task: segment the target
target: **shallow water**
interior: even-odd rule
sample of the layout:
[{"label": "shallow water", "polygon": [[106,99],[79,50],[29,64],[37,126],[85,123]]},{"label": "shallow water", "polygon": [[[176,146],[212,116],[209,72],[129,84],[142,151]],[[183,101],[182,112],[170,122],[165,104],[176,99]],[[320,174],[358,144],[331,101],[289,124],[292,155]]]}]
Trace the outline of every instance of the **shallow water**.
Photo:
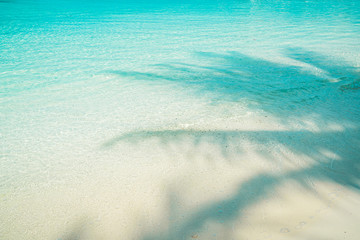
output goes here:
[{"label": "shallow water", "polygon": [[[300,238],[343,237],[347,226],[350,240],[359,236],[349,224],[336,228],[330,233],[319,232],[317,227],[341,217],[351,222],[352,218],[345,213],[328,206],[329,201],[348,207],[359,201],[358,196],[360,144],[360,2],[353,0],[281,1],[144,1],[126,3],[119,1],[37,1],[7,0],[0,3],[0,239],[235,239]],[[359,208],[352,208],[355,217],[360,218]],[[318,214],[325,208],[331,218]],[[295,196],[305,204],[294,201]]]}]

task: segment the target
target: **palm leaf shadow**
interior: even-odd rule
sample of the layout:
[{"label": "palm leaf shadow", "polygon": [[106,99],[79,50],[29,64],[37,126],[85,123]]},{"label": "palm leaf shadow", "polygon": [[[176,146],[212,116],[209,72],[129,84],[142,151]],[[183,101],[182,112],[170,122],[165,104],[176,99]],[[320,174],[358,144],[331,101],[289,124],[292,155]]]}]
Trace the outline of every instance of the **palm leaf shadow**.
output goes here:
[{"label": "palm leaf shadow", "polygon": [[[173,139],[180,138],[191,135],[195,138],[201,138],[201,141],[208,139],[210,135],[216,136],[230,134],[233,140],[237,133],[242,140],[246,134],[247,135],[264,145],[267,141],[275,141],[279,144],[286,146],[293,151],[300,153],[305,153],[318,160],[321,155],[321,150],[327,149],[335,152],[339,158],[334,166],[327,161],[320,161],[308,167],[278,175],[276,174],[265,173],[259,174],[240,184],[237,191],[228,198],[220,201],[216,201],[202,207],[189,214],[185,221],[178,224],[173,224],[167,232],[153,235],[144,236],[143,240],[171,240],[184,239],[188,238],[195,233],[201,230],[204,225],[210,221],[219,222],[222,224],[227,224],[241,217],[241,212],[268,197],[282,184],[291,180],[309,189],[313,189],[308,180],[313,180],[329,182],[339,184],[346,188],[351,188],[360,190],[359,183],[360,178],[359,151],[359,131],[318,133],[308,132],[263,132],[238,133],[232,132],[228,133],[224,132],[195,132],[195,134],[193,129],[191,132],[181,131],[177,131],[143,132],[137,132],[132,134],[124,135],[120,141],[124,141],[127,138],[138,138],[138,141],[143,141],[150,138],[162,138],[162,141],[173,141]],[[301,139],[307,139],[314,150],[307,152],[302,146],[293,144]],[[331,142],[335,139],[342,141],[345,136],[348,140],[344,143],[348,148],[344,149],[341,145],[333,149]],[[290,136],[295,142],[285,141]],[[223,146],[224,142],[220,139],[218,144]],[[262,134],[265,136],[255,137]],[[326,160],[326,155],[322,157]]]},{"label": "palm leaf shadow", "polygon": [[[309,180],[315,180],[335,183],[347,188],[359,189],[359,183],[360,171],[359,167],[360,149],[359,132],[357,129],[333,132],[287,131],[215,131],[179,130],[151,131],[143,131],[131,132],[120,136],[106,143],[106,147],[111,147],[120,142],[129,141],[134,144],[153,139],[157,139],[160,143],[164,144],[174,142],[178,143],[192,139],[192,143],[211,142],[217,145],[225,152],[230,141],[241,146],[242,140],[250,140],[258,144],[263,145],[271,143],[282,146],[298,154],[304,154],[317,161],[309,167],[299,169],[279,175],[267,173],[258,174],[241,184],[236,192],[229,198],[211,203],[200,208],[189,214],[185,221],[178,224],[173,224],[166,233],[152,234],[143,237],[144,240],[171,240],[184,239],[199,231],[207,222],[212,221],[219,222],[223,224],[229,223],[240,217],[242,211],[266,198],[282,184],[290,180],[294,181],[311,190],[312,186],[310,185]],[[328,155],[324,154],[325,150],[333,152],[337,159],[329,159]],[[194,143],[194,152],[198,146]],[[270,153],[268,159],[272,158]]]},{"label": "palm leaf shadow", "polygon": [[291,65],[278,63],[245,55],[238,52],[230,52],[223,54],[208,52],[198,52],[194,55],[201,60],[206,60],[209,65],[200,65],[177,62],[171,63],[155,64],[154,72],[148,72],[113,70],[107,72],[129,80],[150,81],[156,84],[162,84],[170,82],[190,88],[198,96],[206,96],[216,101],[246,102],[251,108],[263,110],[275,116],[280,116],[284,118],[302,116],[319,112],[315,106],[321,106],[335,110],[340,108],[340,103],[349,98],[356,104],[360,104],[360,98],[357,92],[359,88],[360,76],[358,69],[345,63],[317,53],[298,48],[289,48],[284,51],[284,56],[298,65]]},{"label": "palm leaf shadow", "polygon": [[[250,109],[260,109],[271,115],[285,120],[292,116],[296,118],[316,114],[320,119],[342,124],[346,122],[358,126],[360,119],[360,111],[355,107],[360,105],[359,84],[359,71],[343,62],[339,62],[323,55],[297,48],[292,48],[285,51],[284,56],[298,63],[298,65],[281,64],[244,55],[237,52],[230,52],[223,54],[204,52],[195,53],[197,57],[215,63],[207,65],[176,63],[157,64],[158,71],[152,72],[141,72],[117,70],[108,72],[126,79],[141,81],[151,81],[155,84],[173,83],[194,89],[196,94],[212,98],[215,101],[247,102]],[[295,131],[236,131],[183,129],[155,131],[149,130],[128,132],[112,139],[103,144],[104,148],[112,147],[122,142],[137,144],[154,138],[165,147],[168,144],[190,141],[195,152],[201,143],[206,142],[216,146],[221,150],[223,159],[228,158],[228,146],[233,145],[241,150],[246,151],[243,141],[250,141],[263,146],[281,146],[296,154],[304,155],[314,160],[312,165],[281,174],[261,173],[240,184],[236,192],[227,198],[207,204],[189,214],[185,220],[179,223],[170,225],[169,231],[145,235],[142,240],[174,240],[187,238],[199,230],[209,221],[221,222],[225,224],[241,217],[241,212],[266,198],[283,183],[292,180],[311,190],[312,188],[307,179],[339,184],[346,188],[359,190],[360,133],[358,128],[346,128],[340,131],[328,131],[312,132],[303,130]],[[263,156],[271,161],[276,158],[271,152]],[[334,157],[329,157],[327,153],[331,152]],[[343,104],[351,102],[351,106]],[[170,202],[172,198],[169,193]]]}]

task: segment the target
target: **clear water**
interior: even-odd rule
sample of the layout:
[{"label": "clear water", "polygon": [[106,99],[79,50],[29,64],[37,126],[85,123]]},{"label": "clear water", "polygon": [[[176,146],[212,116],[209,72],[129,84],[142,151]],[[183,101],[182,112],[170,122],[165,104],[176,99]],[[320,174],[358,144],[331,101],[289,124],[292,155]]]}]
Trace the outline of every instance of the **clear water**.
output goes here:
[{"label": "clear water", "polygon": [[[164,149],[159,145],[166,142],[180,151],[182,144],[204,142],[226,153],[221,156],[195,147],[204,156],[222,159],[228,156],[223,147],[244,148],[239,138],[261,145],[259,152],[270,151],[272,157],[281,158],[276,149],[282,147],[292,156],[287,159],[300,159],[303,164],[332,164],[334,160],[352,179],[324,178],[347,187],[358,181],[358,160],[360,156],[360,2],[355,0],[250,0],[136,1],[131,3],[113,0],[99,1],[84,1],[9,0],[0,2],[0,202],[0,239],[45,239],[49,236],[62,236],[46,232],[41,224],[49,221],[54,232],[64,229],[76,218],[53,214],[46,217],[35,215],[51,210],[37,208],[42,202],[51,202],[50,197],[45,197],[35,204],[34,196],[60,188],[66,193],[76,192],[76,187],[70,185],[82,182],[89,187],[88,194],[99,190],[88,179],[110,185],[109,176],[122,176],[119,182],[124,185],[133,174],[141,175],[144,168],[151,180],[169,166],[157,169],[159,159],[179,159],[185,161],[179,154],[162,156]],[[184,226],[182,231],[162,238],[179,239],[190,232]],[[152,145],[155,138],[158,151],[135,145],[140,143]],[[25,217],[27,210],[15,211],[20,205],[27,209],[35,209],[32,217]],[[79,192],[77,209],[81,209],[83,194]],[[65,209],[61,204],[53,210],[58,213]],[[138,196],[129,190],[129,195]]]}]

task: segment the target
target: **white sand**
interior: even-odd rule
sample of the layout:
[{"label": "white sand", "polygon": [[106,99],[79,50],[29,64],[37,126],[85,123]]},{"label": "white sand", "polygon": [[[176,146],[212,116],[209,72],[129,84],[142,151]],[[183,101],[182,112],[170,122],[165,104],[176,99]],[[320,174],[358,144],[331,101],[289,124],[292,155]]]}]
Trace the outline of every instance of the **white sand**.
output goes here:
[{"label": "white sand", "polygon": [[188,128],[139,132],[124,134],[87,154],[81,159],[68,153],[68,163],[53,170],[48,170],[49,177],[29,176],[30,181],[21,185],[13,184],[13,188],[2,194],[0,208],[0,239],[55,239],[59,240],[140,239],[318,239],[358,239],[360,235],[357,225],[360,219],[360,193],[351,187],[331,178],[334,171],[345,180],[349,178],[343,163],[347,150],[338,149],[335,141],[332,150],[329,145],[334,139],[327,140],[316,134],[335,135],[344,131],[334,125],[324,125],[318,129],[304,125],[302,132],[310,136],[304,137],[276,122],[252,116],[253,124],[243,124],[249,120],[245,117],[223,121],[229,128],[219,127],[218,120],[201,127],[194,125]]}]

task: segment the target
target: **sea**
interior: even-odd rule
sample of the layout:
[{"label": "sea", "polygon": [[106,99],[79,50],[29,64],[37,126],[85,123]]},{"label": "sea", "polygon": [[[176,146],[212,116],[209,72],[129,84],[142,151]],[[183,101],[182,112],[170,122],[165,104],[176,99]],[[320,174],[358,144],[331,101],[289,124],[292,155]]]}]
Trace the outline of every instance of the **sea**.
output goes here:
[{"label": "sea", "polygon": [[[354,223],[360,218],[360,1],[355,0],[40,0],[0,0],[0,240],[109,240],[152,240],[217,239],[221,240],[260,239],[342,239],[359,239],[360,234]],[[344,225],[337,225],[338,219],[345,219]],[[333,231],[318,230],[325,226]]]}]

